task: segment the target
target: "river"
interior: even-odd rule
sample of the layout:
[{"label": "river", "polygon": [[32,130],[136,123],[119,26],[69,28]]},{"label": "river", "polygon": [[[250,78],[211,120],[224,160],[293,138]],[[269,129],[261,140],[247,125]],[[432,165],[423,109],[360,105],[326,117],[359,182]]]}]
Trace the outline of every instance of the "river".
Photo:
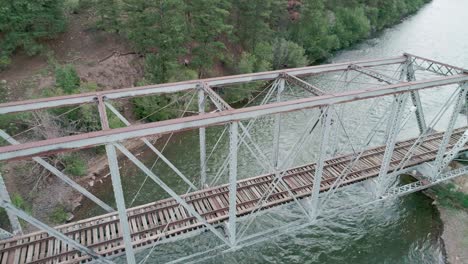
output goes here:
[{"label": "river", "polygon": [[[429,198],[417,192],[405,197],[354,211],[345,211],[315,225],[230,253],[216,256],[203,263],[433,263],[444,263],[443,246],[440,236],[442,225],[436,209]],[[467,0],[434,0],[421,9],[418,13],[406,19],[399,24],[350,49],[337,53],[329,62],[337,62],[396,56],[407,52],[463,67],[468,69],[468,34],[466,26]],[[336,133],[337,145],[344,151],[350,151],[348,137],[362,139],[387,110],[389,99],[381,102],[359,102],[341,110],[350,134]],[[199,165],[198,134],[194,131],[175,135],[163,153],[185,174],[192,175]],[[122,173],[127,205],[137,205],[167,197],[161,189],[149,181],[138,191],[145,176],[127,162],[123,162]],[[196,237],[155,247],[146,263],[161,263],[220,244],[209,232]],[[304,125],[315,112],[311,111],[284,114],[281,135],[281,158],[285,157],[288,150],[297,140]],[[431,120],[443,103],[453,93],[453,88],[425,91],[421,94],[427,121]],[[271,155],[272,118],[259,119],[252,132],[257,143]],[[364,200],[369,197],[370,184],[365,182],[345,189],[331,204],[336,204]],[[287,223],[296,209],[290,206],[276,210],[256,220],[256,226]],[[353,84],[347,87],[328,81],[329,76],[309,80],[329,91],[367,87],[378,83],[360,77],[355,79]],[[239,156],[240,178],[260,173],[261,169],[246,149],[241,149]],[[179,193],[185,192],[187,186],[159,161],[153,170]],[[225,139],[210,159],[208,175],[210,180],[226,156],[227,143]],[[315,136],[306,146],[307,150],[298,157],[294,164],[299,164],[313,160],[318,141]],[[98,191],[98,196],[113,204],[113,193],[108,179]],[[400,134],[399,139],[415,136],[417,132],[413,118]],[[215,143],[223,128],[209,128],[208,132],[208,151]],[[82,217],[100,213],[98,209],[85,202],[78,216]],[[154,162],[154,155],[146,151],[140,155],[149,166]],[[382,144],[383,129],[379,129],[371,145]],[[434,128],[442,130],[447,120],[446,115]],[[296,89],[294,94],[284,95],[287,100],[303,94]],[[137,255],[138,260],[142,259],[149,251],[143,251]],[[426,74],[419,74],[418,79],[430,77]],[[381,67],[391,73],[396,69]],[[123,257],[118,260],[124,262]]]}]

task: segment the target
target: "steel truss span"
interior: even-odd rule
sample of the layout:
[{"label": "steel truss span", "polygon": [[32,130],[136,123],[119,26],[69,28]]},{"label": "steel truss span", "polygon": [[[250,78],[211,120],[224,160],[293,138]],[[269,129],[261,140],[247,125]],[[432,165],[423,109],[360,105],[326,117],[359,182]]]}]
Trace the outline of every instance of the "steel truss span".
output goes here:
[{"label": "steel truss span", "polygon": [[[2,229],[1,235],[9,238],[0,241],[0,263],[70,263],[94,261],[112,263],[112,257],[124,254],[128,263],[135,263],[135,251],[196,234],[206,229],[219,239],[219,246],[212,251],[236,250],[277,235],[286,230],[293,230],[316,223],[320,219],[326,204],[341,187],[370,179],[375,183],[375,202],[415,192],[465,174],[468,168],[449,170],[449,165],[459,152],[467,150],[468,124],[460,128],[454,128],[468,90],[468,75],[465,69],[410,54],[393,58],[350,62],[165,84],[0,104],[0,115],[74,105],[95,104],[101,120],[102,130],[78,135],[21,143],[0,130],[0,136],[12,145],[0,147],[0,161],[31,158],[61,180],[110,213],[52,228],[14,206],[9,198],[8,191],[0,177],[0,206],[5,208],[13,228],[11,232]],[[110,207],[39,156],[92,147],[105,144],[117,208]],[[368,146],[377,131],[372,129],[361,149],[348,154],[341,154],[332,148],[333,134],[341,120],[336,108],[351,102],[383,98],[393,98],[391,108],[376,124],[376,129],[385,127],[385,144],[375,147]],[[133,125],[111,104],[112,100],[193,90],[198,96],[198,114],[164,121]],[[145,137],[176,132],[198,128],[200,144],[200,183],[193,182]],[[131,208],[126,208],[120,176],[118,153],[124,156],[169,194],[170,198]],[[225,125],[229,141],[228,156],[216,175],[228,174],[227,184],[210,185],[207,178],[206,127]],[[121,143],[130,139],[139,139],[181,178],[190,189],[186,194],[178,194]],[[285,204],[296,204],[303,215],[299,222],[292,222],[281,228],[247,235],[246,230],[261,212]],[[265,97],[259,105],[236,109],[228,104],[217,92],[232,85],[256,81],[270,82]],[[279,154],[282,119],[285,113],[305,110],[318,109],[321,114],[304,124],[304,130],[284,159]],[[383,83],[360,90],[329,92],[331,87],[321,87],[311,83],[304,77],[321,75],[341,71],[345,85],[353,82],[347,75],[352,72]],[[431,120],[425,118],[419,90],[458,84],[453,96],[445,102],[436,116]],[[249,133],[256,119],[265,116],[274,116],[273,158],[268,157]],[[237,155],[240,146],[245,146],[267,174],[239,180]],[[292,166],[303,146],[318,126],[320,130],[317,158],[302,166]],[[409,184],[394,187],[399,174],[424,166],[426,175]],[[408,140],[398,141],[397,136],[414,113],[419,136]],[[309,95],[299,99],[285,100],[287,85],[293,85]],[[442,132],[434,132],[433,128],[447,111],[451,111],[447,128]],[[23,219],[41,230],[30,234],[23,234],[18,218]],[[125,124],[124,128],[110,129],[107,114],[114,114]],[[428,71],[439,76],[429,79],[417,80],[417,71]],[[202,257],[207,253],[201,252],[173,261],[182,262]],[[398,78],[381,71],[383,67],[393,66]],[[406,109],[411,97],[411,108]],[[350,206],[357,208],[366,204]]]}]

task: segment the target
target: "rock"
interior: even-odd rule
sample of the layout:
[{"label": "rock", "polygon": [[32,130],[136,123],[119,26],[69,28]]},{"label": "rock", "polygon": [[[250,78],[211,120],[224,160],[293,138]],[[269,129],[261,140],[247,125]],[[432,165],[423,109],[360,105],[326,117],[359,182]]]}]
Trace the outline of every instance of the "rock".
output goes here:
[{"label": "rock", "polygon": [[91,181],[88,183],[90,187],[93,187],[94,185],[94,181],[95,180]]},{"label": "rock", "polygon": [[67,213],[67,222],[69,222],[74,219],[74,215],[71,213]]}]

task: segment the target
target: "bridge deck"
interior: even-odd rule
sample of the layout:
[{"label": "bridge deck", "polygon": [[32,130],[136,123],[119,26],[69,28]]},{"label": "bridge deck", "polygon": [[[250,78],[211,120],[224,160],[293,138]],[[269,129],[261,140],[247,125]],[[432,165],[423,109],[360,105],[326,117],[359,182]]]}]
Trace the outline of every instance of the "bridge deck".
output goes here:
[{"label": "bridge deck", "polygon": [[[154,202],[129,209],[128,213],[134,247],[136,248],[148,245],[160,239],[185,233],[202,227],[203,226],[172,198]],[[39,263],[76,262],[89,260],[89,256],[84,255],[44,232],[36,232],[6,240],[0,241],[0,263]],[[121,253],[124,249],[117,213],[112,213],[56,227],[56,229],[105,256]],[[228,185],[222,185],[187,194],[183,198],[200,214],[210,223],[219,223],[228,219]],[[257,202],[267,190],[273,179],[273,175],[262,175],[238,181],[237,204],[237,216],[245,215],[254,210]],[[378,175],[385,145],[365,150],[360,160],[343,180],[343,185],[355,183]],[[311,194],[315,163],[302,166],[289,169],[284,177],[285,181],[294,194],[301,198]],[[320,190],[325,191],[329,189],[352,159],[352,155],[345,155],[328,160],[325,165]],[[435,133],[426,138],[425,142],[419,147],[406,167],[412,166],[434,159],[443,133]],[[278,184],[272,195],[264,205],[263,209],[290,202],[294,199],[290,196],[285,186]],[[392,165],[396,166],[405,155],[416,139],[411,139],[397,143],[392,159]],[[450,141],[449,148],[457,141],[467,127],[455,131]]]}]

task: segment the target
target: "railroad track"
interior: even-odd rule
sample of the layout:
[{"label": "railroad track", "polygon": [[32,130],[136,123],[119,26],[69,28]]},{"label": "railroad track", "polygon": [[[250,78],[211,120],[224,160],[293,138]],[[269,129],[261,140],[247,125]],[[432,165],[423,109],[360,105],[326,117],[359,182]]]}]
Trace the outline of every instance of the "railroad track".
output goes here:
[{"label": "railroad track", "polygon": [[[171,197],[170,198],[128,209],[128,213],[133,243],[135,248],[146,246],[164,238],[172,237],[204,227]],[[83,254],[44,232],[35,232],[29,234],[0,241],[0,263],[71,263],[84,262],[91,260],[89,256]],[[124,249],[117,213],[111,213],[59,226],[56,229],[104,256],[108,256],[122,253]],[[294,201],[288,189],[299,199],[310,195],[315,169],[315,164],[308,164],[287,170],[283,178],[285,183],[278,183],[269,198],[264,201],[261,209],[269,208]],[[228,198],[229,192],[227,184],[193,192],[182,196],[185,200],[189,204],[210,223],[216,224],[227,220],[229,207]],[[255,210],[257,204],[261,201],[264,194],[269,192],[275,175],[268,174],[240,180],[237,185],[237,216],[247,215]],[[341,180],[340,186],[348,185],[377,176],[380,168],[380,164],[385,150],[385,146],[379,146],[364,151],[361,157]],[[320,188],[321,192],[329,190],[355,157],[352,153],[330,159],[325,162]],[[435,133],[428,136],[420,146],[416,148],[413,157],[406,162],[405,168],[429,161],[434,159],[443,133]],[[411,139],[397,143],[391,161],[390,171],[394,170],[417,139]],[[449,143],[449,149],[459,138],[467,127],[463,127],[454,131]]]}]

